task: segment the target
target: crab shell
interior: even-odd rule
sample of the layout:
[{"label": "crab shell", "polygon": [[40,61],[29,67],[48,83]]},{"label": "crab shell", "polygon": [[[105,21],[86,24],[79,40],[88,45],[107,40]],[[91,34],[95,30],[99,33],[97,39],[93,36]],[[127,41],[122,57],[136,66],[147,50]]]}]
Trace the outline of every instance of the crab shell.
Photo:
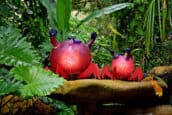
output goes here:
[{"label": "crab shell", "polygon": [[126,59],[126,56],[122,55],[120,55],[120,56],[112,61],[112,71],[114,76],[115,74],[117,79],[122,79],[124,80],[129,78],[132,74],[135,69],[135,67],[133,59],[131,58]]},{"label": "crab shell", "polygon": [[61,69],[61,70],[69,75],[73,75],[78,74],[84,71],[89,65],[91,61],[91,55],[88,46],[80,42],[76,42],[76,43],[72,40],[67,40],[60,43],[55,47],[53,48],[50,54],[50,61],[51,67],[54,72],[56,71],[57,67]]}]

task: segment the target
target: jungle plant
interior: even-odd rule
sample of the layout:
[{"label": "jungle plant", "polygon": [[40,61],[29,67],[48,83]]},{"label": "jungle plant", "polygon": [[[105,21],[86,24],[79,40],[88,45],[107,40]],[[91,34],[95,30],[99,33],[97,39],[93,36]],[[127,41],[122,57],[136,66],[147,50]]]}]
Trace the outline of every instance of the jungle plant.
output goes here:
[{"label": "jungle plant", "polygon": [[[0,82],[0,99],[7,95],[11,94],[15,95],[8,100],[5,104],[0,101],[0,107],[2,108],[9,101],[16,96],[19,96],[25,99],[31,98],[39,96],[44,96],[44,97],[48,95],[54,91],[60,86],[63,85],[64,79],[53,73],[44,69],[43,68],[40,62],[40,58],[36,50],[34,50],[30,43],[26,41],[26,38],[22,37],[22,35],[18,29],[11,25],[8,25],[8,27],[1,26],[0,29]],[[68,110],[70,110],[62,101],[57,108],[58,109],[62,110],[61,112],[65,113],[64,109],[68,108]]]},{"label": "jungle plant", "polygon": [[[1,80],[4,81],[10,81],[13,77],[16,80],[20,81],[20,83],[28,77],[28,80],[29,80],[29,77],[33,77],[35,71],[35,80],[41,80],[39,79],[43,77],[39,77],[39,71],[44,72],[46,73],[43,73],[48,75],[46,76],[50,76],[49,72],[47,72],[39,68],[42,68],[40,63],[39,60],[40,58],[37,52],[34,50],[29,42],[26,42],[25,38],[20,34],[19,30],[14,27],[9,25],[9,27],[0,27],[1,32],[0,35],[0,48],[1,46],[0,52],[1,57],[0,55],[1,62],[0,60],[1,70]],[[24,84],[35,82],[33,78],[32,80],[34,81],[27,81],[26,80]],[[60,85],[62,85],[63,80],[56,79],[59,80]],[[29,93],[31,94],[29,95],[33,96],[34,91]],[[52,91],[51,87],[49,86],[48,86],[51,90],[47,92],[51,92]],[[8,74],[9,71],[15,75]],[[33,84],[33,88],[34,90],[36,86],[35,87]],[[7,74],[7,77],[6,78],[2,76],[6,76]],[[43,86],[43,84],[45,85],[47,83],[42,83]],[[47,78],[44,79],[48,79],[44,81],[46,81],[49,79]],[[39,94],[43,95],[44,94],[39,93]],[[27,72],[31,72],[32,73],[27,73]],[[45,94],[44,95],[48,94],[45,92]],[[51,80],[54,81],[55,79]],[[26,97],[28,96],[23,96]]]},{"label": "jungle plant", "polygon": [[38,48],[38,44],[42,43],[42,42],[47,34],[46,34],[48,30],[48,25],[46,17],[47,17],[45,11],[46,10],[39,1],[40,0],[30,0],[32,1],[26,0],[22,0],[24,1],[18,0],[3,0],[5,1],[0,1],[0,14],[1,18],[0,23],[1,27],[3,25],[5,26],[10,23],[14,24],[17,28],[19,28],[21,32],[26,38],[26,40],[30,42],[34,47],[34,48]]},{"label": "jungle plant", "polygon": [[[146,54],[149,55],[150,53],[150,48],[151,48],[155,45],[153,44],[157,42],[155,40],[155,36],[158,32],[159,33],[159,37],[160,41],[164,42],[165,41],[166,41],[168,37],[167,36],[167,32],[168,28],[172,28],[172,27],[169,23],[169,26],[167,23],[168,19],[170,24],[171,23],[170,21],[172,17],[171,16],[171,2],[167,0],[161,0],[163,1],[157,0],[157,2],[154,0],[152,0],[149,5],[145,15],[144,27],[146,31],[145,34],[145,44]],[[156,15],[158,18],[158,22],[156,22]],[[155,24],[158,24],[158,29],[156,28]],[[156,34],[154,28],[155,29],[159,30],[157,31],[156,31],[157,33]]]}]

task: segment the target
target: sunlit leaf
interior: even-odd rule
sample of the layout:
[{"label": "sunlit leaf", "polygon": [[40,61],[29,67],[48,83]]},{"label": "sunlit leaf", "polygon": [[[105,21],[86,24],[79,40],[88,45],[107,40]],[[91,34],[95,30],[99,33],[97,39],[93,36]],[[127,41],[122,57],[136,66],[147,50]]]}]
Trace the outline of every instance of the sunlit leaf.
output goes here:
[{"label": "sunlit leaf", "polygon": [[56,90],[59,86],[63,85],[64,79],[53,73],[49,71],[45,70],[41,67],[37,66],[19,66],[21,67],[17,67],[13,68],[11,72],[14,74],[14,78],[18,80],[23,82],[23,86],[18,89],[19,92],[22,97],[42,96],[48,95],[49,94]]},{"label": "sunlit leaf", "polygon": [[121,4],[117,4],[110,6],[106,7],[100,10],[95,11],[90,14],[85,18],[82,20],[81,21],[78,25],[79,26],[85,22],[89,22],[88,21],[97,17],[99,17],[105,14],[109,14],[113,12],[118,11],[125,8],[134,5],[131,3],[119,3]]},{"label": "sunlit leaf", "polygon": [[57,25],[59,30],[62,31],[70,29],[69,28],[69,21],[71,14],[71,0],[57,0],[56,11]]}]

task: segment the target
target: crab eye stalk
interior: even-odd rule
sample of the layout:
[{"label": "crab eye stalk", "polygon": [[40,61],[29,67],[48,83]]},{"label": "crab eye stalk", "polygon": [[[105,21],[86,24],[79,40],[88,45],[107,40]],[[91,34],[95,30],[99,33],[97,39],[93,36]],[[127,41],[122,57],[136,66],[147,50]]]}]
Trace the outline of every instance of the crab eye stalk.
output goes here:
[{"label": "crab eye stalk", "polygon": [[55,37],[57,33],[57,30],[53,29],[52,28],[49,32],[50,37]]},{"label": "crab eye stalk", "polygon": [[110,52],[114,59],[116,59],[120,56],[116,53],[111,49],[109,49]]},{"label": "crab eye stalk", "polygon": [[86,45],[87,45],[90,49],[95,40],[97,36],[97,33],[96,32],[92,32],[91,34],[91,38],[90,39]]},{"label": "crab eye stalk", "polygon": [[130,60],[128,59],[132,57],[131,54],[131,50],[132,49],[128,48],[125,50],[126,60]]},{"label": "crab eye stalk", "polygon": [[125,51],[126,53],[130,53],[131,51],[130,47],[129,49],[128,47]]},{"label": "crab eye stalk", "polygon": [[51,42],[54,47],[55,47],[59,44],[58,43],[55,37],[57,33],[57,30],[53,29],[52,28],[49,32]]},{"label": "crab eye stalk", "polygon": [[73,43],[76,44],[80,44],[82,42],[78,39],[73,39]]},{"label": "crab eye stalk", "polygon": [[115,54],[115,53],[111,47],[109,50],[112,56]]},{"label": "crab eye stalk", "polygon": [[114,53],[113,58],[116,59],[120,56],[119,55]]},{"label": "crab eye stalk", "polygon": [[91,39],[95,40],[97,36],[97,33],[96,32],[92,32],[91,35]]}]

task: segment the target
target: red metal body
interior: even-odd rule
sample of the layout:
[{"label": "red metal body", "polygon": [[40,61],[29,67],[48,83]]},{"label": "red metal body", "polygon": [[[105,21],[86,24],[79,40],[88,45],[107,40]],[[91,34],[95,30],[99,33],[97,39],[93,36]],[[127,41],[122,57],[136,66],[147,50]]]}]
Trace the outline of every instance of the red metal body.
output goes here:
[{"label": "red metal body", "polygon": [[94,77],[95,78],[100,78],[100,71],[97,65],[92,63],[90,51],[89,49],[96,38],[96,33],[93,33],[92,32],[90,41],[86,44],[85,44],[80,41],[76,39],[72,39],[63,41],[64,42],[59,43],[56,41],[55,34],[56,34],[54,30],[51,30],[50,33],[50,38],[51,42],[53,45],[54,46],[51,52],[49,57],[51,66],[50,68],[51,70],[67,79],[71,79],[75,77],[76,79],[89,78],[92,74]]},{"label": "red metal body", "polygon": [[111,67],[107,66],[103,67],[102,72],[102,78],[104,78],[108,77],[112,79],[126,80],[130,80],[141,81],[143,78],[143,72],[141,68],[137,67],[136,68],[134,62],[130,53],[131,52],[127,50],[125,54],[126,55],[120,55],[114,54],[114,59],[112,60]]}]

